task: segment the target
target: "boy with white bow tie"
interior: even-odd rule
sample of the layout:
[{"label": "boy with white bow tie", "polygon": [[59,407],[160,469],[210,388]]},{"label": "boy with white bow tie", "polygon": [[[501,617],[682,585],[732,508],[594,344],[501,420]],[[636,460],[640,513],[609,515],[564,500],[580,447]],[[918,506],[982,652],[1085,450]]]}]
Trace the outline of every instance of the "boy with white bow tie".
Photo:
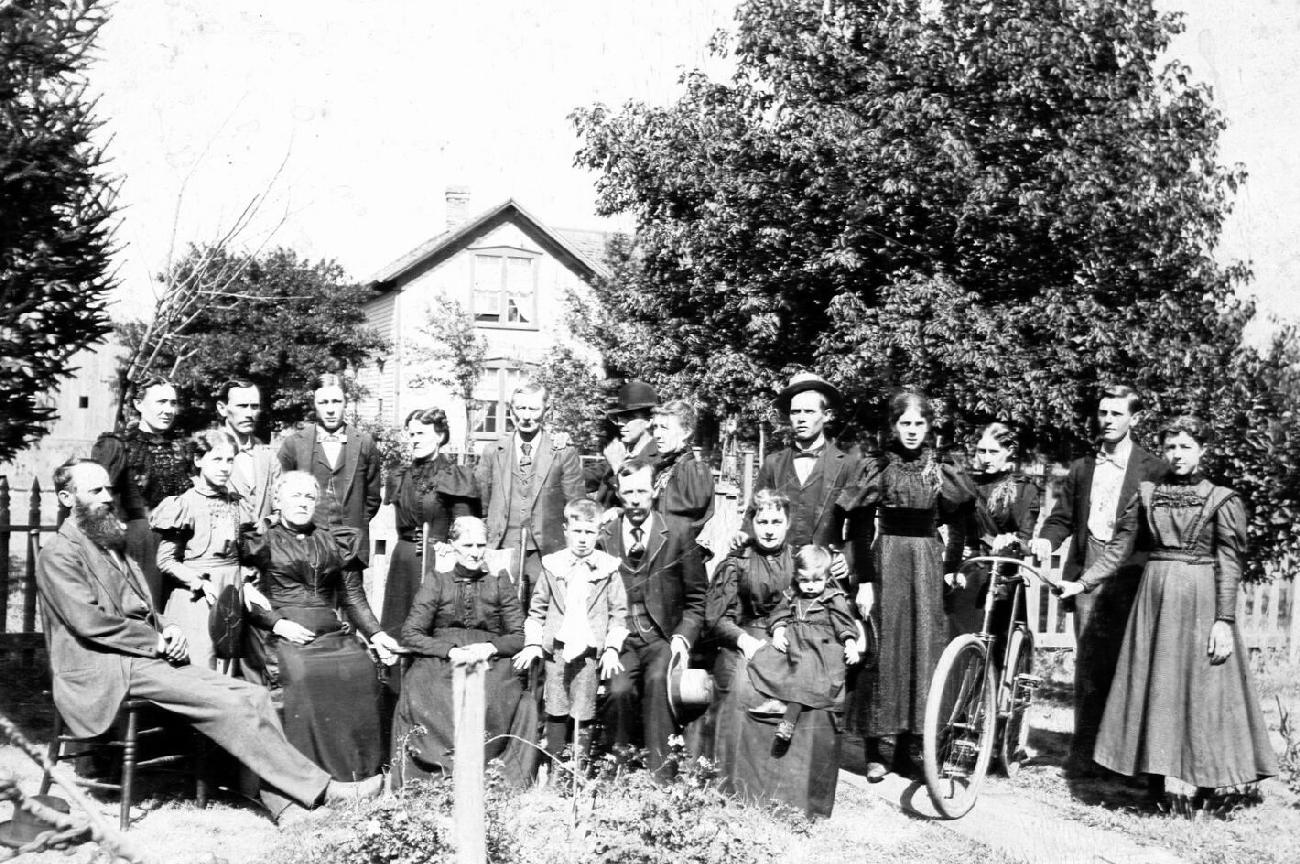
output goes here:
[{"label": "boy with white bow tie", "polygon": [[626,635],[627,596],[619,570],[619,559],[595,548],[603,509],[592,499],[581,498],[569,501],[564,510],[565,549],[541,557],[542,572],[536,585],[525,624],[525,648],[514,658],[515,669],[524,670],[536,659],[546,656],[545,695],[547,752],[557,761],[569,734],[571,719],[577,728],[573,746],[585,757],[591,746],[590,729],[584,725],[593,719],[598,682],[623,670],[618,656]]}]

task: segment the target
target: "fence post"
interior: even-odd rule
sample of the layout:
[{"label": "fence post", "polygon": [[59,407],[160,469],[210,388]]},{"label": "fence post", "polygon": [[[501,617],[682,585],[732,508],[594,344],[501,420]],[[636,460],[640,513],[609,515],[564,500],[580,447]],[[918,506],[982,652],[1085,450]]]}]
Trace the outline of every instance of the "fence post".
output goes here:
[{"label": "fence post", "polygon": [[8,600],[10,581],[10,563],[9,559],[10,539],[10,489],[7,476],[0,475],[0,633],[7,632]]},{"label": "fence post", "polygon": [[37,590],[36,585],[36,562],[40,549],[41,505],[41,491],[39,480],[34,479],[32,484],[29,511],[26,553],[22,624],[24,633],[36,632],[35,623]]},{"label": "fence post", "polygon": [[1288,649],[1289,661],[1293,664],[1300,660],[1300,583],[1294,575],[1289,586],[1289,626]]},{"label": "fence post", "polygon": [[453,813],[457,864],[486,864],[486,827],[484,781],[485,694],[484,683],[487,662],[479,660],[471,663],[453,663],[453,704],[455,720],[453,778]]},{"label": "fence post", "polygon": [[755,451],[747,448],[741,451],[741,492],[738,503],[738,509],[743,512],[748,507],[754,492],[754,484],[756,472],[755,465]]}]

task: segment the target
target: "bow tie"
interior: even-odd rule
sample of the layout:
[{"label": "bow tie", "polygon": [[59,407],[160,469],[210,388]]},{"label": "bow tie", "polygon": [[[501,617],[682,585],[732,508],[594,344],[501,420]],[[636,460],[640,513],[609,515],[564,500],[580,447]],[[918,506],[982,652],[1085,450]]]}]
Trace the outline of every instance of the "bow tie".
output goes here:
[{"label": "bow tie", "polygon": [[1121,460],[1112,455],[1102,452],[1098,452],[1096,458],[1098,464],[1105,462],[1121,469],[1125,469],[1127,465],[1127,459]]},{"label": "bow tie", "polygon": [[345,444],[347,441],[346,433],[340,433],[328,433],[322,436],[320,436],[318,440],[322,443],[336,443]]},{"label": "bow tie", "polygon": [[801,450],[797,449],[794,454],[794,458],[797,459],[805,458],[816,459],[820,457],[824,450],[824,446],[820,448]]},{"label": "bow tie", "polygon": [[572,557],[572,567],[585,567],[588,571],[592,573],[596,572],[597,568],[596,564],[591,559],[590,555],[580,557],[575,554]]}]

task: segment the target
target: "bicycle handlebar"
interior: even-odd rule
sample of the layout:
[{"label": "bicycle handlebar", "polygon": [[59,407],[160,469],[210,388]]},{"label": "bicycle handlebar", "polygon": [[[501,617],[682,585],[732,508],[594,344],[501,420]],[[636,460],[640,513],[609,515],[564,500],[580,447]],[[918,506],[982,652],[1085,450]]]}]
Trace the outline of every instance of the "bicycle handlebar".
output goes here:
[{"label": "bicycle handlebar", "polygon": [[988,555],[990,556],[974,556],[963,561],[958,567],[959,571],[975,564],[987,564],[996,565],[1003,564],[1016,566],[1022,570],[1027,571],[1043,583],[1054,589],[1059,588],[1061,581],[1050,578],[1039,568],[1026,562],[1022,559],[1004,556]]}]

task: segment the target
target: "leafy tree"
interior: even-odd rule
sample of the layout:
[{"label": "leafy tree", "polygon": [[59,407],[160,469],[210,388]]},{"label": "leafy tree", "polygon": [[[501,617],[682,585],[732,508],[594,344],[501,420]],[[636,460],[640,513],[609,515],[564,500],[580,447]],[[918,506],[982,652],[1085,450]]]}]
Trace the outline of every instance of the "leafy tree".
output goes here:
[{"label": "leafy tree", "polygon": [[115,185],[103,177],[104,151],[90,140],[98,124],[85,91],[90,52],[107,12],[97,2],[32,1],[0,4],[0,381],[5,405],[0,417],[0,463],[44,435],[54,412],[39,400],[70,374],[69,359],[78,351],[101,340],[112,330],[105,309],[114,281],[110,274],[111,239],[109,222],[114,212]]},{"label": "leafy tree", "polygon": [[366,288],[348,281],[340,265],[331,261],[309,262],[285,247],[259,255],[233,253],[223,248],[194,247],[161,280],[167,285],[209,286],[200,290],[204,298],[187,315],[161,331],[142,321],[121,328],[130,358],[148,358],[137,366],[139,375],[154,371],[170,376],[185,392],[190,402],[178,423],[182,428],[202,428],[216,418],[214,390],[228,378],[246,378],[258,384],[264,396],[264,418],[274,430],[284,428],[310,415],[313,403],[311,383],[314,376],[347,367],[358,368],[384,349],[386,340],[366,325],[362,305],[367,298]]},{"label": "leafy tree", "polygon": [[604,410],[609,406],[608,382],[597,374],[590,364],[567,344],[557,344],[548,351],[538,368],[530,374],[530,380],[547,388],[549,406],[548,425],[553,429],[567,433],[573,446],[586,455],[599,453],[605,442],[606,426]]},{"label": "leafy tree", "polygon": [[409,347],[415,370],[409,381],[413,387],[435,384],[447,387],[463,401],[465,414],[465,453],[475,452],[473,432],[476,414],[481,409],[475,397],[475,392],[486,370],[487,342],[476,328],[474,316],[454,299],[443,299],[429,309],[425,323],[418,330],[418,339]]},{"label": "leafy tree", "polygon": [[1088,441],[1088,404],[1099,383],[1128,380],[1152,394],[1157,415],[1193,408],[1214,418],[1223,450],[1245,459],[1232,477],[1260,512],[1252,529],[1266,560],[1282,555],[1279,536],[1262,529],[1260,520],[1287,520],[1298,497],[1270,498],[1263,489],[1278,479],[1271,461],[1297,437],[1290,414],[1274,415],[1269,449],[1246,446],[1262,418],[1240,402],[1243,392],[1270,404],[1290,348],[1261,353],[1242,345],[1242,329],[1255,310],[1235,292],[1250,275],[1243,265],[1221,266],[1212,255],[1243,170],[1217,161],[1222,117],[1185,64],[1159,61],[1182,24],[1146,0],[1083,3],[1019,0],[972,4],[954,0],[750,0],[739,7],[734,47],[720,36],[713,47],[734,52],[735,73],[724,83],[690,72],[678,101],[661,108],[631,101],[616,112],[600,105],[576,111],[580,164],[598,172],[599,211],[634,215],[638,231],[616,266],[619,287],[600,291],[595,334],[614,362],[629,372],[694,391],[713,410],[761,419],[771,394],[794,369],[816,368],[847,391],[849,433],[880,432],[882,395],[893,387],[915,385],[942,399],[959,425],[996,417],[1019,422],[1048,454],[1063,459]]}]

